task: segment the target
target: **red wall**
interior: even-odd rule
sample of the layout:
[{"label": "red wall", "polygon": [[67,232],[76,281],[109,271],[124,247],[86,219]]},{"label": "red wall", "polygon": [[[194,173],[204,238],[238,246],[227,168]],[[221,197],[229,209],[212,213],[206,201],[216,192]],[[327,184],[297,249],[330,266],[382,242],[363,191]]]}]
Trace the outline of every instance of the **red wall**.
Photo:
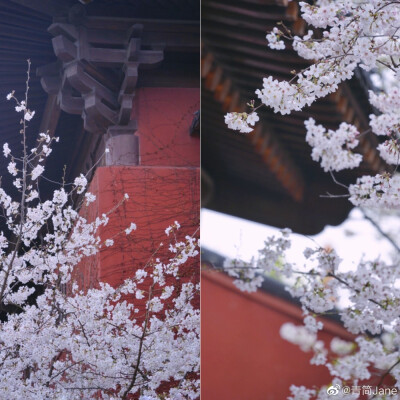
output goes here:
[{"label": "red wall", "polygon": [[[183,88],[143,88],[137,90],[132,117],[137,120],[138,128],[136,134],[139,138],[140,165],[114,166],[98,167],[88,190],[97,196],[97,201],[81,213],[90,219],[107,212],[123,199],[125,193],[129,194],[129,200],[111,214],[108,226],[102,230],[101,236],[103,240],[122,232],[134,221],[138,228],[129,236],[123,234],[115,238],[115,245],[101,251],[99,255],[86,260],[78,269],[77,276],[82,287],[94,287],[99,280],[116,285],[125,278],[133,275],[135,270],[144,266],[159,247],[161,242],[165,244],[157,253],[156,257],[168,256],[168,239],[163,231],[176,220],[183,226],[178,233],[178,239],[184,239],[185,235],[193,235],[199,227],[200,187],[199,164],[199,138],[189,136],[189,129],[194,113],[200,108],[199,89]],[[199,278],[199,260],[194,260],[181,274]]]},{"label": "red wall", "polygon": [[[305,353],[296,346],[282,339],[279,333],[280,328],[286,321],[298,325],[302,323],[300,308],[279,298],[260,291],[250,294],[238,291],[228,276],[214,271],[203,271],[201,282],[201,400],[283,400],[288,397],[290,384],[295,384],[310,387],[329,383],[331,379],[327,369],[309,365],[310,353]],[[336,335],[351,341],[351,335],[337,324],[330,321],[324,321],[324,329],[320,338],[328,342]]]},{"label": "red wall", "polygon": [[140,165],[155,166],[191,167],[198,168],[200,164],[200,142],[198,137],[190,137],[189,128],[195,113],[200,107],[199,88],[142,88],[137,91],[133,111],[133,116],[138,122],[138,130],[135,134],[139,137],[140,147]]}]

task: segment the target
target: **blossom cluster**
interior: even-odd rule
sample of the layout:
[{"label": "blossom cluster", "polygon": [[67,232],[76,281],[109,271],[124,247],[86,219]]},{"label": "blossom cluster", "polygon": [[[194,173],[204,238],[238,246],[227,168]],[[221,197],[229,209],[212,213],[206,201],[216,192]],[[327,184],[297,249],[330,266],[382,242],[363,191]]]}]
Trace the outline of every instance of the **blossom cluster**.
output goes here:
[{"label": "blossom cluster", "polygon": [[264,280],[263,270],[254,263],[254,259],[249,262],[244,261],[239,259],[225,259],[224,263],[223,268],[230,276],[236,278],[233,282],[240,290],[249,292],[253,292],[257,290],[262,284]]},{"label": "blossom cluster", "polygon": [[[337,1],[318,1],[312,5],[306,2],[300,2],[302,18],[311,26],[324,29],[321,39],[313,39],[313,33],[310,29],[303,37],[292,37],[294,50],[303,58],[315,61],[308,68],[296,74],[295,83],[279,82],[269,77],[264,80],[264,89],[257,92],[262,102],[283,114],[288,113],[293,110],[299,110],[317,99],[335,91],[339,83],[352,77],[357,66],[369,71],[376,68],[390,56],[398,56],[400,52],[397,30],[400,13],[399,5],[395,2],[384,0],[375,0],[367,2],[361,2],[353,0],[341,0]],[[267,37],[270,47],[277,49],[285,49],[284,43],[280,44],[281,30],[275,27]],[[392,67],[397,75],[399,72],[399,66],[395,65]]]},{"label": "blossom cluster", "polygon": [[378,207],[383,208],[399,208],[400,204],[400,178],[397,174],[391,175],[387,173],[385,174],[379,174],[375,176],[363,176],[357,179],[355,184],[350,185],[349,190],[350,197],[349,199],[354,205],[370,207],[374,208]]},{"label": "blossom cluster", "polygon": [[[377,151],[389,167],[387,172],[381,170],[374,176],[360,176],[355,183],[348,185],[348,196],[351,203],[356,206],[385,209],[400,208],[400,179],[397,170],[400,160],[400,34],[400,3],[392,0],[317,0],[313,2],[299,1],[301,17],[311,28],[302,37],[293,35],[283,24],[266,35],[270,49],[283,50],[288,40],[300,57],[309,61],[309,66],[295,74],[290,81],[282,81],[270,76],[264,78],[262,87],[256,91],[259,101],[277,113],[288,114],[310,105],[318,99],[336,91],[341,83],[353,77],[356,68],[378,75],[386,82],[378,87],[384,91],[369,91],[369,101],[374,113],[369,116],[370,129],[359,134],[357,127],[344,122],[335,130],[322,127],[311,118],[306,121],[306,140],[312,148],[312,157],[326,171],[331,173],[345,169],[358,167],[362,161],[362,154],[357,154],[360,137],[371,132],[376,135]],[[333,385],[357,385],[359,381],[371,379],[372,369],[383,378],[390,375],[396,388],[400,388],[400,319],[398,311],[400,304],[400,281],[398,255],[390,265],[379,259],[360,261],[354,271],[343,272],[343,262],[333,250],[316,247],[307,248],[304,253],[306,264],[286,262],[285,252],[290,246],[290,238],[284,235],[277,238],[269,238],[255,261],[244,271],[237,269],[244,263],[236,263],[235,277],[245,277],[245,283],[235,281],[242,290],[255,289],[261,285],[259,278],[268,272],[284,276],[289,283],[287,290],[302,303],[304,326],[283,325],[281,335],[286,339],[313,353],[312,363],[325,365],[331,373]],[[329,351],[322,342],[318,344],[318,332],[322,327],[319,317],[332,312],[338,313],[346,329],[354,335],[354,341],[348,342],[338,338],[332,340]],[[328,399],[331,394],[324,388],[318,390],[301,386],[291,386],[291,400]],[[225,118],[229,128],[241,130],[242,121],[238,121],[228,114]],[[338,300],[344,292],[348,301],[347,305],[339,304]],[[346,399],[360,398],[358,394],[347,394]]]},{"label": "blossom cluster", "polygon": [[[180,292],[175,294],[174,288],[167,285],[168,275],[177,278],[178,268],[171,268],[171,263],[181,267],[189,258],[197,255],[196,244],[191,238],[186,238],[185,252],[177,251],[166,265],[159,260],[151,267],[137,269],[135,275],[116,288],[101,283],[99,288],[83,292],[74,283],[71,295],[67,296],[53,286],[49,286],[37,299],[35,305],[24,307],[25,313],[10,315],[8,321],[2,324],[0,334],[0,351],[1,369],[0,390],[4,393],[15,393],[27,399],[48,398],[83,399],[100,392],[104,399],[124,398],[127,393],[140,393],[142,398],[159,399],[161,385],[167,381],[180,382],[163,393],[164,399],[198,399],[199,381],[193,374],[199,374],[199,311],[191,304],[199,290],[199,286],[189,282],[182,284]],[[136,303],[124,299],[140,290],[145,300]]]},{"label": "blossom cluster", "polygon": [[[326,357],[328,353],[322,340],[318,340],[316,334],[312,330],[310,331],[308,326],[297,326],[291,323],[286,323],[281,326],[280,333],[281,337],[291,343],[296,345],[300,347],[300,349],[306,352],[311,351],[315,354],[310,361],[311,364],[318,365],[325,364],[327,359]],[[322,325],[321,321],[318,323]]]},{"label": "blossom cluster", "polygon": [[[295,262],[286,262],[285,252],[290,248],[291,238],[286,230],[280,236],[267,238],[258,260],[251,263],[260,270],[265,269],[284,276],[288,279],[287,290],[301,301],[304,318],[304,325],[297,326],[291,323],[283,324],[280,331],[282,338],[298,346],[304,351],[309,351],[313,353],[311,364],[326,366],[337,384],[355,384],[360,380],[369,380],[372,376],[372,367],[383,375],[389,370],[397,388],[400,388],[400,317],[398,311],[400,303],[400,271],[397,264],[388,264],[378,259],[370,261],[361,260],[354,271],[343,272],[341,268],[343,261],[334,250],[314,246],[305,249],[304,254],[306,261],[305,265]],[[330,343],[330,348],[326,348],[325,342],[318,339],[318,331],[323,329],[323,323],[318,317],[334,312],[339,315],[345,328],[355,336],[354,341],[346,341],[340,338],[333,338]],[[292,386],[292,400],[309,399],[326,399],[326,390],[317,391],[303,387]],[[344,306],[338,304],[340,290],[348,292],[348,303]],[[235,282],[239,289],[246,291],[251,282],[246,282],[247,287]],[[261,275],[254,275],[254,288],[260,285],[256,277]],[[236,268],[236,275],[240,275],[239,263]]]},{"label": "blossom cluster", "polygon": [[321,125],[316,125],[314,119],[311,118],[304,122],[307,130],[306,139],[307,143],[313,148],[311,156],[314,161],[321,161],[321,167],[326,171],[338,171],[344,169],[358,167],[362,160],[362,155],[353,153],[353,149],[360,143],[356,139],[359,133],[355,127],[349,124],[343,122],[336,131],[330,130],[326,131]]},{"label": "blossom cluster", "polygon": [[[381,157],[387,164],[398,165],[400,161],[400,94],[398,80],[400,76],[400,64],[397,60],[400,55],[400,36],[397,31],[400,24],[400,6],[397,2],[386,0],[375,0],[364,2],[353,0],[319,0],[311,4],[307,2],[299,2],[302,17],[311,27],[303,36],[292,36],[291,32],[282,24],[281,28],[275,27],[267,35],[268,47],[278,50],[285,50],[285,41],[291,41],[293,49],[303,58],[310,61],[310,65],[301,71],[294,73],[294,77],[289,81],[280,81],[269,75],[263,79],[263,87],[255,92],[261,103],[284,115],[296,111],[300,111],[320,98],[336,91],[340,83],[353,77],[356,68],[361,68],[367,71],[382,71],[381,75],[385,80],[390,75],[390,85],[380,85],[386,90],[381,93],[369,91],[369,100],[376,113],[370,115],[370,126],[373,133],[380,136],[386,136],[386,140],[378,144],[377,149]],[[312,147],[312,159],[320,162],[323,169],[331,172],[359,166],[362,160],[361,154],[357,154],[356,149],[359,143],[357,129],[350,124],[342,123],[336,131],[318,126],[312,118],[305,122],[307,132],[306,140]],[[225,121],[229,128],[243,132],[250,132],[254,124],[249,122],[246,113],[230,113],[225,116]],[[354,192],[363,185],[357,184],[351,186],[351,200],[354,204],[356,197],[363,197],[362,192],[358,196]],[[397,195],[377,204],[398,206]],[[317,35],[315,29],[323,29]]]},{"label": "blossom cluster", "polygon": [[[4,157],[9,159],[8,170],[20,195],[15,199],[0,187],[0,206],[3,212],[5,231],[0,232],[0,300],[7,316],[0,321],[0,390],[2,398],[47,399],[126,399],[134,397],[143,400],[194,400],[199,398],[199,310],[195,305],[199,290],[198,282],[182,279],[182,270],[189,261],[198,255],[198,243],[194,237],[186,236],[184,240],[178,240],[180,224],[176,221],[165,232],[175,231],[169,246],[170,253],[163,260],[154,253],[145,265],[132,265],[132,275],[116,288],[100,281],[98,287],[83,291],[74,280],[74,270],[85,257],[95,255],[105,247],[113,246],[119,234],[107,239],[100,237],[100,229],[108,224],[111,213],[130,198],[127,194],[113,209],[91,221],[86,220],[74,207],[84,207],[95,201],[96,196],[86,191],[88,184],[87,176],[80,174],[71,185],[63,183],[46,201],[40,198],[39,182],[45,173],[45,162],[51,151],[51,145],[58,140],[47,133],[40,133],[35,148],[25,148],[22,157],[17,157],[6,142],[3,146]],[[24,112],[21,133],[25,144],[27,135],[25,122],[34,117],[34,111],[29,111],[26,100],[19,102],[12,91],[7,98],[17,101],[17,112]],[[130,235],[137,229],[133,221],[120,234]]]},{"label": "blossom cluster", "polygon": [[225,259],[223,269],[227,274],[235,278],[234,283],[240,290],[250,292],[255,292],[262,284],[266,275],[273,273],[282,273],[287,276],[291,275],[291,266],[283,261],[282,255],[290,246],[289,234],[292,233],[288,228],[281,231],[281,236],[277,238],[273,237],[268,238],[265,242],[265,247],[259,251],[259,255],[258,259],[253,258],[250,262],[240,259]]},{"label": "blossom cluster", "polygon": [[266,38],[268,41],[268,46],[272,49],[281,50],[285,49],[285,45],[283,41],[283,40],[280,39],[283,32],[276,27],[274,27],[272,31],[268,34],[267,33]]},{"label": "blossom cluster", "polygon": [[259,122],[259,116],[254,110],[252,113],[248,114],[244,112],[242,113],[233,112],[225,115],[225,123],[229,126],[227,127],[234,130],[238,130],[242,133],[248,133],[253,131],[252,125],[253,127],[258,120]]}]

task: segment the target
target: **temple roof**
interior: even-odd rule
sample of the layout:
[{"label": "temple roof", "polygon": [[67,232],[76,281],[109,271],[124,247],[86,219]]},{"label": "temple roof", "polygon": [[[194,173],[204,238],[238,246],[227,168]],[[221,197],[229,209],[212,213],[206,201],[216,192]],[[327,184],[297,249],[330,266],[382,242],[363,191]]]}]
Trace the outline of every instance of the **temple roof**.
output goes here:
[{"label": "temple roof", "polygon": [[[21,116],[14,112],[14,105],[6,100],[7,94],[14,90],[19,99],[24,99],[27,64],[26,59],[31,59],[31,75],[28,107],[37,113],[29,124],[28,132],[29,146],[33,146],[39,132],[48,130],[60,138],[60,144],[55,145],[52,156],[48,160],[46,172],[49,179],[60,181],[65,164],[70,178],[91,167],[94,161],[93,147],[98,147],[100,137],[84,130],[81,115],[74,115],[60,109],[58,94],[47,94],[42,85],[41,78],[46,77],[48,66],[58,64],[53,37],[60,34],[60,28],[67,25],[87,27],[93,41],[101,47],[96,54],[100,57],[107,53],[107,48],[117,54],[120,47],[116,43],[135,23],[143,26],[142,48],[146,51],[151,50],[153,44],[163,52],[163,59],[156,69],[144,68],[140,71],[136,87],[151,86],[197,86],[199,73],[199,0],[96,0],[92,1],[64,0],[11,0],[0,2],[0,78],[1,82],[0,99],[0,148],[6,141],[17,154],[21,144],[19,121]],[[101,82],[118,91],[123,75],[122,64],[99,66],[98,75],[107,78],[109,82]],[[0,176],[4,177],[2,185],[7,191],[12,190],[11,180],[6,170],[7,160],[0,156]],[[52,185],[42,180],[42,195],[50,191]],[[91,69],[90,61],[84,65]]]},{"label": "temple roof", "polygon": [[[341,85],[338,92],[318,101],[302,111],[283,116],[265,108],[260,112],[260,121],[254,131],[247,135],[229,130],[224,125],[224,114],[234,111],[238,112],[247,110],[246,103],[256,98],[255,90],[262,87],[263,78],[271,75],[280,80],[291,80],[293,70],[299,71],[310,65],[290,48],[283,51],[270,50],[267,46],[265,34],[281,21],[296,34],[301,34],[307,30],[306,23],[300,18],[297,2],[262,0],[226,1],[202,0],[202,130],[203,206],[218,211],[259,222],[280,227],[287,226],[298,232],[312,234],[319,232],[326,224],[337,225],[345,219],[352,206],[346,199],[331,199],[320,196],[346,193],[311,158],[311,148],[305,141],[304,120],[311,116],[327,128],[336,129],[342,121],[355,124],[362,133],[368,126],[368,115],[373,112],[368,103],[367,90],[371,87],[368,77],[359,70],[351,81]],[[362,136],[358,149],[364,156],[364,162],[358,170],[347,171],[336,175],[340,181],[346,183],[352,182],[362,174],[374,174],[386,168],[376,152],[376,138],[371,134]]]}]

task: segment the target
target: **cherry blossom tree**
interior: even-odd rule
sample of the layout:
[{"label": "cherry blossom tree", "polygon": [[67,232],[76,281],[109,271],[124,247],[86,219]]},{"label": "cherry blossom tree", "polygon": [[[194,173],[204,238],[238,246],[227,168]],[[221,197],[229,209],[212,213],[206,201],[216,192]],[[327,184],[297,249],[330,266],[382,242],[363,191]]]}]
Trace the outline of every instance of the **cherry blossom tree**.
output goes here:
[{"label": "cherry blossom tree", "polygon": [[[166,229],[166,240],[169,244],[170,256],[160,260],[157,253],[150,255],[146,265],[132,266],[133,275],[116,288],[102,282],[98,287],[84,291],[73,281],[74,270],[84,258],[95,254],[118,240],[118,236],[105,239],[100,237],[99,229],[107,225],[110,213],[129,199],[127,194],[110,212],[88,222],[78,211],[96,200],[94,195],[85,191],[88,184],[86,176],[80,174],[71,185],[63,184],[53,192],[49,200],[42,201],[38,181],[45,173],[45,161],[52,151],[51,146],[59,140],[46,133],[40,133],[35,148],[27,148],[28,123],[36,114],[28,105],[29,69],[25,99],[20,101],[13,91],[6,98],[15,102],[15,109],[21,116],[22,156],[16,155],[6,142],[3,146],[4,157],[9,160],[8,171],[19,194],[14,199],[0,187],[0,204],[3,216],[0,235],[0,301],[2,316],[0,323],[0,390],[2,398],[17,399],[138,399],[142,400],[171,399],[197,399],[199,394],[199,310],[193,305],[199,290],[197,282],[187,280],[174,287],[173,282],[179,282],[182,270],[187,262],[198,254],[196,237],[187,236],[183,241],[179,239],[179,223],[175,221]],[[120,235],[132,235],[137,227],[132,221]],[[79,203],[73,208],[72,197]]]},{"label": "cherry blossom tree", "polygon": [[[339,388],[357,386],[362,381],[371,379],[373,370],[380,377],[375,383],[379,390],[367,398],[381,399],[396,398],[400,388],[400,276],[399,253],[390,263],[377,259],[371,260],[361,259],[355,270],[346,270],[346,260],[341,260],[334,250],[328,250],[314,245],[304,250],[306,265],[285,262],[285,253],[291,244],[290,232],[285,229],[280,237],[268,238],[257,259],[245,264],[240,260],[229,261],[226,270],[242,290],[254,291],[260,286],[264,272],[273,272],[284,276],[292,282],[287,289],[301,301],[304,317],[304,327],[284,325],[281,331],[283,337],[314,353],[311,364],[326,365],[332,376],[331,386],[322,388],[291,387],[292,400],[327,399],[334,393],[335,398],[360,399],[360,393],[343,393]],[[313,2],[299,2],[302,17],[311,28],[304,37],[295,36],[281,23],[266,36],[270,48],[283,51],[289,43],[299,56],[311,62],[307,68],[295,74],[289,82],[276,80],[272,76],[264,78],[263,87],[255,92],[261,104],[249,103],[249,112],[227,114],[224,119],[229,128],[245,133],[250,132],[259,118],[256,111],[263,106],[270,107],[277,113],[285,114],[301,110],[318,99],[336,91],[340,83],[351,78],[358,67],[371,72],[379,71],[384,80],[390,79],[390,85],[384,85],[381,93],[369,91],[369,101],[378,113],[370,116],[370,129],[379,139],[378,151],[388,166],[388,171],[374,176],[362,176],[347,188],[349,201],[356,206],[386,210],[400,208],[400,180],[397,170],[400,160],[399,138],[400,130],[400,5],[398,1],[380,0],[317,0]],[[305,122],[306,140],[312,148],[311,157],[336,180],[333,172],[360,166],[362,155],[357,153],[358,138],[362,133],[354,126],[343,121],[336,131],[328,130],[311,118]],[[323,328],[323,323],[315,318],[336,309],[345,327],[356,338],[351,343],[335,338],[327,349],[326,344],[318,339],[318,331]],[[346,306],[339,307],[337,300],[344,291],[349,299]],[[388,383],[397,389],[397,393],[385,391]],[[398,253],[398,246],[393,242]]]}]

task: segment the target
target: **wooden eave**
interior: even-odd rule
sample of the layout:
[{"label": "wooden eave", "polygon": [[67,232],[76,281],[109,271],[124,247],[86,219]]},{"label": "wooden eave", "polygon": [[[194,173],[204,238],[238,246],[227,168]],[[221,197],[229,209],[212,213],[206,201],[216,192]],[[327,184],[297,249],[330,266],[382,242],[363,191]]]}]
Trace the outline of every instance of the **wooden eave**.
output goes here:
[{"label": "wooden eave", "polygon": [[[14,105],[6,101],[6,95],[14,89],[19,99],[23,98],[25,89],[26,67],[26,59],[30,58],[32,62],[29,101],[29,107],[37,113],[29,124],[29,147],[33,146],[39,132],[48,130],[60,138],[60,143],[55,145],[46,169],[49,178],[59,182],[62,176],[64,165],[68,166],[69,175],[67,180],[93,165],[101,138],[84,132],[81,115],[72,115],[60,110],[57,96],[45,92],[36,73],[37,68],[56,62],[56,56],[53,49],[51,27],[56,23],[67,23],[86,24],[92,41],[107,42],[109,47],[118,50],[118,44],[124,31],[136,23],[143,24],[142,47],[146,50],[164,51],[164,62],[155,69],[141,69],[136,87],[151,86],[171,87],[180,86],[198,87],[199,74],[200,10],[198,0],[112,0],[97,0],[85,6],[77,0],[11,0],[0,3],[0,78],[2,90],[0,94],[0,111],[3,116],[0,121],[0,131],[3,139],[0,146],[6,141],[18,153],[20,147],[19,122],[21,115],[13,111]],[[99,79],[106,77],[109,81],[109,87],[114,87],[121,75],[117,67],[108,72],[103,68],[99,73]],[[7,160],[0,156],[0,176],[4,176],[2,185],[7,190],[12,190],[11,180],[6,170]],[[45,196],[53,190],[52,185],[43,180],[41,194]],[[105,35],[104,29],[109,30]]]},{"label": "wooden eave", "polygon": [[[297,231],[309,234],[318,232],[327,224],[336,225],[343,221],[352,207],[346,199],[334,200],[319,197],[327,193],[340,194],[344,191],[334,184],[329,176],[311,158],[311,149],[305,141],[304,119],[311,117],[328,128],[336,129],[342,120],[356,125],[361,133],[368,128],[368,114],[372,112],[368,105],[365,85],[356,79],[342,85],[337,93],[320,100],[303,111],[281,116],[263,107],[259,124],[250,136],[227,130],[223,122],[225,112],[248,110],[246,103],[257,96],[253,92],[262,86],[262,78],[271,75],[280,80],[288,80],[293,76],[291,71],[306,68],[308,64],[292,50],[276,51],[268,49],[265,37],[266,31],[282,21],[296,34],[300,34],[306,30],[306,23],[298,17],[298,3],[292,2],[288,5],[279,5],[275,2],[227,1],[203,0],[202,5],[202,38],[203,42],[202,63],[202,165],[212,182],[213,192],[204,197],[210,200],[205,207],[259,222],[280,226],[288,226]],[[338,178],[345,183],[353,182],[361,174],[376,174],[385,168],[376,151],[377,138],[371,134],[361,136],[359,150],[365,157],[360,169],[338,174]]]}]

